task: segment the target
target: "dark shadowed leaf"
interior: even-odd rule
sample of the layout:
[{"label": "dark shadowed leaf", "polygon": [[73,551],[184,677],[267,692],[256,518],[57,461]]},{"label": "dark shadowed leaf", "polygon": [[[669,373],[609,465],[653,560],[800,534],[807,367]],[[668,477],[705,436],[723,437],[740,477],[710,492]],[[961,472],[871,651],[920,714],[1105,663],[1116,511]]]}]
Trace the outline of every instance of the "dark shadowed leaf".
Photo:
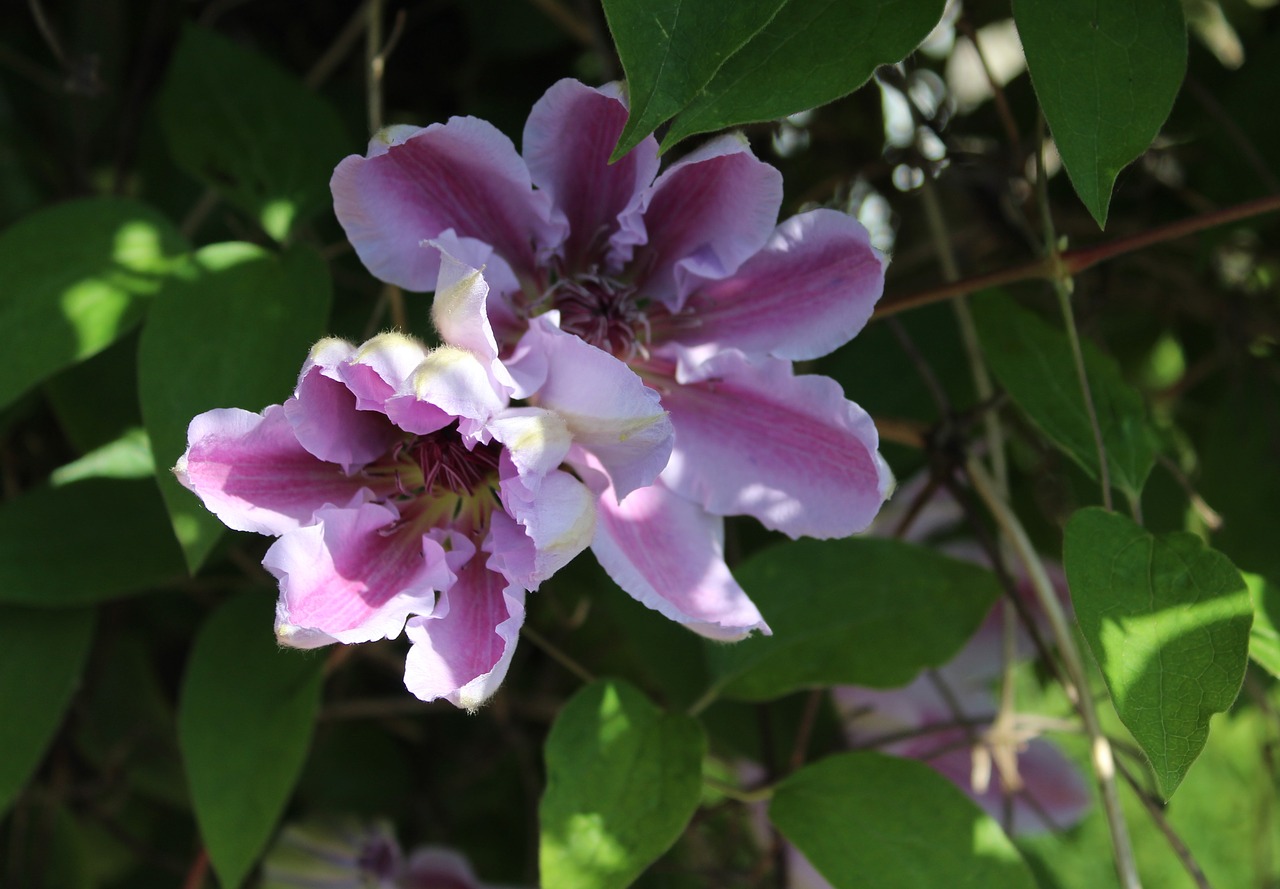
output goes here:
[{"label": "dark shadowed leaf", "polygon": [[0,234],[0,330],[6,332],[5,360],[0,365],[0,407],[5,406],[34,385],[63,368],[99,352],[139,323],[150,297],[158,291],[189,247],[173,225],[157,211],[137,201],[120,198],[91,198],[52,206],[23,219]]},{"label": "dark shadowed leaf", "polygon": [[92,642],[94,618],[93,609],[43,610],[0,605],[0,715],[0,751],[0,814],[7,809],[41,760],[81,679],[81,673]]},{"label": "dark shadowed leaf", "polygon": [[[1100,469],[1096,445],[1067,336],[1001,293],[987,292],[974,300],[973,313],[988,364],[1013,401],[1046,436],[1096,480]],[[1106,451],[1112,485],[1132,499],[1139,496],[1156,458],[1156,439],[1148,424],[1141,395],[1124,381],[1115,362],[1087,341],[1080,342],[1093,400]]]},{"label": "dark shadowed leaf", "polygon": [[925,764],[874,753],[845,753],[822,760],[798,771],[779,784],[769,808],[770,819],[836,889],[917,889],[921,887],[969,887],[987,889],[1035,889],[1036,883],[1023,860],[997,823],[952,784]]},{"label": "dark shadowed leaf", "polygon": [[216,610],[197,635],[183,682],[178,713],[178,739],[186,769],[197,822],[211,862],[224,888],[239,887],[270,838],[300,773],[310,743],[322,682],[322,656],[280,648],[273,635],[274,599],[269,593],[243,593]]},{"label": "dark shadowed leaf", "polygon": [[1181,0],[1129,0],[1120,4],[1088,0],[1014,0],[1013,10],[1035,91],[1073,186],[1100,227],[1105,226],[1113,185],[1119,172],[1148,148],[1169,115],[1186,69],[1187,43]]},{"label": "dark shadowed leaf", "polygon": [[92,479],[60,487],[35,489],[0,505],[0,602],[37,606],[79,605],[142,591],[185,575],[181,552],[172,538],[162,500],[151,478],[138,480]]},{"label": "dark shadowed leaf", "polygon": [[632,685],[616,680],[600,680],[578,692],[564,707],[552,728],[546,745],[547,787],[539,807],[541,885],[600,888],[628,886],[682,834],[698,803],[706,741],[699,723],[683,714],[662,712]]},{"label": "dark shadowed leaf", "polygon": [[1096,507],[1078,511],[1067,525],[1063,557],[1073,604],[1083,634],[1105,680],[1117,712],[1151,762],[1162,795],[1169,798],[1207,742],[1210,717],[1231,707],[1241,686],[1247,664],[1252,608],[1246,582],[1228,559],[1188,532],[1153,535],[1123,516]]},{"label": "dark shadowed leaf", "polygon": [[[899,61],[914,49],[941,18],[944,0],[759,0],[729,4],[705,0],[606,0],[605,9],[627,75],[632,113],[615,155],[621,155],[667,119],[675,118],[662,144],[664,150],[687,136],[745,123],[773,119],[833,101],[864,84],[878,65]],[[804,65],[794,64],[803,55]]]},{"label": "dark shadowed leaf", "polygon": [[328,316],[331,290],[327,267],[316,253],[301,247],[277,256],[251,244],[234,242],[208,246],[195,253],[191,274],[156,301],[139,344],[139,387],[145,425],[151,441],[159,482],[176,534],[193,572],[203,562],[224,527],[189,492],[180,486],[169,470],[186,448],[186,427],[195,415],[209,409],[235,407],[256,411],[288,398],[309,348],[322,333]]},{"label": "dark shadowed leaf", "polygon": [[284,240],[295,225],[328,205],[328,182],[336,162],[352,148],[333,107],[267,58],[200,27],[188,26],[183,32],[159,98],[160,120],[169,148],[177,164],[188,173],[214,188],[251,216],[276,240]]},{"label": "dark shadowed leaf", "polygon": [[752,557],[734,571],[772,628],[774,636],[755,636],[731,645],[708,645],[713,674],[727,697],[765,701],[804,688],[850,683],[883,688],[907,684],[922,668],[940,665],[952,657],[976,629],[1001,591],[990,571],[911,544],[864,538],[835,541],[803,540],[774,546]]}]

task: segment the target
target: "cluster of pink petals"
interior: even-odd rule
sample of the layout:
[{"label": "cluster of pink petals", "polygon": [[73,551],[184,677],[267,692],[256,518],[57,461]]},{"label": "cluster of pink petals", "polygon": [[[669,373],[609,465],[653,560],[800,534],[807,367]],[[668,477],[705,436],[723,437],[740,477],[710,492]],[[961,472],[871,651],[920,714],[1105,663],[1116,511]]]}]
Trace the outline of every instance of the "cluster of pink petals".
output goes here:
[{"label": "cluster of pink petals", "polygon": [[591,460],[601,475],[622,492],[652,482],[670,454],[672,431],[657,396],[626,371],[567,334],[565,353],[548,357],[546,373],[558,375],[589,368],[614,394],[603,414],[584,404],[568,419],[544,407],[510,405],[514,382],[502,362],[485,310],[488,288],[479,273],[444,254],[432,314],[444,344],[431,350],[401,333],[382,334],[357,347],[335,338],[319,341],[303,367],[292,397],[257,414],[235,408],[209,411],[190,422],[187,449],[175,468],[178,479],[230,528],[276,536],[262,563],[280,581],[276,634],[283,644],[302,647],[409,636],[406,687],[424,700],[442,698],[471,709],[488,697],[506,673],[524,617],[524,596],[591,543],[596,523],[595,494],[562,466],[568,459]]},{"label": "cluster of pink petals", "polygon": [[830,378],[796,373],[791,362],[820,357],[850,340],[865,324],[883,290],[884,261],[857,220],[831,210],[814,210],[778,223],[782,178],[736,135],[717,137],[659,173],[656,141],[650,137],[613,165],[607,162],[628,114],[618,90],[565,80],[554,85],[533,108],[523,133],[523,152],[488,122],[464,116],[424,128],[392,127],[375,136],[365,157],[347,157],[331,179],[337,215],[362,261],[377,277],[416,292],[433,288],[439,260],[432,241],[483,272],[490,286],[488,311],[517,396],[571,418],[584,403],[604,414],[614,396],[591,372],[556,373],[571,342],[588,343],[620,368],[626,366],[658,394],[675,427],[674,451],[654,484],[621,486],[597,451],[576,455],[573,466],[595,493],[597,517],[591,548],[618,585],[650,607],[710,638],[731,640],[768,627],[724,564],[723,516],[747,515],[791,536],[842,537],[868,526],[893,486],[871,420]]}]

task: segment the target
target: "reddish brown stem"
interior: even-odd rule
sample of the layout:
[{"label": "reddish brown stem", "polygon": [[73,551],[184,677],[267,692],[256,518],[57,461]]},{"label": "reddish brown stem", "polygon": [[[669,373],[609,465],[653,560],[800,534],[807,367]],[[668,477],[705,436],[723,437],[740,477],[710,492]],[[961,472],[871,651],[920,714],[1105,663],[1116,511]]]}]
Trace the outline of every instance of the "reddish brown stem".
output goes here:
[{"label": "reddish brown stem", "polygon": [[1170,241],[1216,227],[1274,212],[1280,211],[1280,195],[1272,195],[1209,213],[1200,215],[1107,243],[1068,251],[1059,255],[1056,263],[1051,256],[994,272],[965,279],[886,301],[876,308],[874,317],[880,318],[994,287],[1032,280],[1074,276],[1103,262],[1161,243]]}]

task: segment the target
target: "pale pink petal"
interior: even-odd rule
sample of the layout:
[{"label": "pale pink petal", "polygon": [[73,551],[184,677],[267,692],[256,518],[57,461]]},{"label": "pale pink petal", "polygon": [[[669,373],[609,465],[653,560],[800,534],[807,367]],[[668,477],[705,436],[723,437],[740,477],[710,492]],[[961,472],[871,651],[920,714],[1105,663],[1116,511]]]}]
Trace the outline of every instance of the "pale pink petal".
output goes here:
[{"label": "pale pink petal", "polygon": [[551,196],[556,207],[566,215],[570,227],[564,250],[565,269],[569,274],[588,270],[592,263],[601,260],[618,227],[618,216],[636,203],[641,191],[651,183],[658,170],[657,141],[651,136],[614,164],[607,162],[627,119],[627,108],[612,89],[594,89],[574,80],[566,79],[555,83],[533,107],[523,133],[523,153],[535,184]]},{"label": "pale pink petal", "polygon": [[488,423],[488,428],[494,438],[503,444],[519,474],[527,486],[536,491],[540,479],[560,465],[568,454],[572,441],[568,428],[558,415],[546,409],[527,407],[505,409]]},{"label": "pale pink petal", "polygon": [[878,436],[870,417],[861,408],[845,399],[838,383],[823,376],[793,376],[789,362],[769,358],[753,365],[740,353],[730,350],[716,354],[662,396],[677,431],[676,447],[663,478],[675,491],[719,515],[751,514],[768,527],[792,536],[841,537],[866,528],[892,488],[892,475],[877,452]]},{"label": "pale pink petal", "polygon": [[315,523],[286,533],[268,550],[262,565],[280,581],[281,603],[277,613],[277,634],[286,643],[299,631],[317,631],[347,644],[398,636],[408,616],[430,614],[435,604],[435,592],[447,589],[454,579],[441,544],[407,523],[396,529],[397,510],[383,504],[365,503],[352,508],[325,507],[315,512]]},{"label": "pale pink petal", "polygon": [[425,347],[414,338],[395,331],[391,331],[374,336],[354,351],[350,358],[337,367],[337,374],[355,396],[357,409],[369,411],[384,411],[386,400],[400,389],[427,354]]},{"label": "pale pink petal", "polygon": [[284,412],[299,443],[319,459],[340,465],[349,472],[353,472],[386,453],[404,435],[380,411],[359,409],[357,396],[341,378],[341,368],[354,352],[353,347],[343,341],[330,339],[317,342],[302,370],[294,395],[283,404]]},{"label": "pale pink petal", "polygon": [[359,476],[349,476],[337,465],[319,460],[299,444],[281,406],[272,404],[261,415],[238,409],[219,409],[200,414],[188,426],[188,448],[173,469],[179,481],[197,495],[209,510],[231,529],[277,536],[311,521],[314,511],[326,504],[344,505],[370,495],[375,485]]},{"label": "pale pink petal", "polygon": [[[596,514],[594,495],[582,482],[562,470],[551,471],[535,486],[530,486],[518,473],[509,455],[504,453],[501,466],[500,496],[507,515],[495,512],[491,517],[493,559],[491,565],[504,573],[511,582],[531,591],[591,544],[595,530]],[[506,520],[508,515],[523,533],[516,535]]]},{"label": "pale pink petal", "polygon": [[780,172],[754,157],[741,135],[729,134],[712,140],[663,172],[646,195],[642,213],[649,241],[636,249],[632,263],[645,296],[664,301],[676,309],[690,290],[694,277],[719,278],[729,275],[766,243],[775,225],[783,193]]},{"label": "pale pink petal", "polygon": [[[648,387],[626,364],[577,337],[560,331],[548,313],[533,320],[521,346],[528,347],[523,360],[509,362],[518,381],[522,379],[523,363],[545,369],[545,376],[533,396],[536,403],[559,414],[578,444],[598,459],[620,498],[653,481],[666,464],[672,449],[672,425],[656,391]],[[526,383],[536,375],[524,377]]]},{"label": "pale pink petal", "polygon": [[496,691],[507,671],[524,618],[524,592],[517,587],[508,587],[502,575],[486,567],[483,555],[478,552],[462,569],[452,587],[440,597],[444,617],[427,616],[411,618],[406,625],[406,634],[413,643],[406,660],[405,684],[409,691],[424,701],[445,698],[456,706],[469,710],[477,708]]},{"label": "pale pink petal", "polygon": [[755,630],[771,634],[759,611],[736,582],[724,561],[723,518],[711,515],[697,505],[669,491],[661,481],[632,492],[619,504],[611,489],[603,491],[597,502],[597,524],[591,550],[614,582],[640,602],[701,635],[721,641],[737,641]]},{"label": "pale pink petal", "polygon": [[518,277],[534,277],[537,252],[557,247],[565,235],[564,219],[552,211],[548,197],[533,190],[528,171],[510,140],[488,122],[469,117],[458,117],[417,130],[400,127],[375,135],[367,157],[349,156],[338,165],[331,180],[336,215],[364,264],[375,276],[413,291],[434,290],[439,268],[439,252],[422,244],[451,228],[458,237],[476,239],[492,246]]},{"label": "pale pink petal", "polygon": [[856,219],[836,211],[821,209],[795,216],[779,226],[763,249],[726,278],[696,284],[685,305],[695,323],[680,324],[681,316],[655,322],[654,340],[671,340],[693,346],[712,343],[746,352],[798,360],[818,358],[849,341],[865,325],[884,288],[884,259],[870,244],[867,231]]},{"label": "pale pink petal", "polygon": [[487,306],[490,289],[485,277],[480,270],[461,262],[442,250],[441,257],[441,270],[432,307],[433,321],[444,343],[468,350],[486,367],[491,377],[492,387],[505,395],[516,387],[504,364],[498,360],[499,352],[494,332],[489,320]]},{"label": "pale pink petal", "polygon": [[425,434],[443,427],[457,417],[485,421],[506,407],[506,400],[494,387],[487,369],[473,353],[464,349],[445,345],[432,350],[413,373],[401,393],[387,400],[387,415],[401,428],[417,434]]}]

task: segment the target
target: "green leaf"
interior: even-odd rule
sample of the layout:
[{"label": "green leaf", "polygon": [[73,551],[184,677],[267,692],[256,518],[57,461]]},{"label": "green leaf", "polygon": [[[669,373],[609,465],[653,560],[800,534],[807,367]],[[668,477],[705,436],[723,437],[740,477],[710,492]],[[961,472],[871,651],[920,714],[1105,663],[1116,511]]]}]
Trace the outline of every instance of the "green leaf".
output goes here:
[{"label": "green leaf", "polygon": [[160,120],[169,149],[178,165],[253,216],[270,236],[282,242],[299,223],[330,204],[328,185],[335,163],[352,149],[337,115],[329,104],[267,58],[204,29],[189,25],[184,29],[159,98]]},{"label": "green leaf", "polygon": [[1035,91],[1073,186],[1100,227],[1105,227],[1113,184],[1120,170],[1146,151],[1169,114],[1186,69],[1187,43],[1181,0],[1128,0],[1119,4],[1092,0],[1013,0],[1013,12]]},{"label": "green leaf", "polygon": [[773,636],[754,636],[736,644],[708,646],[712,671],[726,696],[748,700],[769,700],[799,689],[840,684],[857,684],[880,688],[905,685],[924,667],[938,666],[950,659],[977,628],[1001,591],[990,571],[918,546],[895,541],[863,538],[834,541],[803,540],[770,547],[740,565],[734,573],[773,629]]},{"label": "green leaf", "polygon": [[4,716],[0,723],[0,809],[0,813],[7,810],[42,758],[80,681],[93,636],[94,611],[90,609],[48,611],[0,605],[0,711]]},{"label": "green leaf", "polygon": [[945,0],[765,0],[727,4],[708,0],[605,0],[605,10],[627,76],[632,112],[614,157],[622,155],[668,118],[675,118],[662,144],[663,151],[688,136],[739,124],[778,118],[837,99],[864,84],[878,65],[900,61],[920,43],[940,19]]},{"label": "green leaf", "polygon": [[923,763],[872,753],[844,753],[806,766],[783,781],[777,788],[769,809],[770,819],[836,889],[916,889],[920,887],[982,887],[986,889],[1035,889],[1036,884],[1025,864],[998,824],[948,781]]},{"label": "green leaf", "polygon": [[213,408],[238,407],[255,411],[288,397],[310,346],[322,334],[328,314],[331,288],[326,265],[315,252],[300,247],[277,256],[253,245],[235,242],[208,246],[195,253],[191,275],[158,299],[143,331],[139,347],[139,387],[144,420],[154,452],[158,478],[175,532],[193,572],[201,565],[224,528],[169,472],[186,447],[186,428],[194,415]]},{"label": "green leaf", "polygon": [[1250,593],[1253,609],[1253,621],[1250,632],[1249,653],[1252,659],[1274,676],[1280,677],[1280,590],[1261,576],[1245,572],[1244,577]]},{"label": "green leaf", "polygon": [[142,591],[184,575],[181,553],[172,538],[162,500],[151,481],[93,479],[61,487],[35,489],[0,505],[0,602],[36,606],[68,606],[84,604]]},{"label": "green leaf", "polygon": [[146,431],[133,426],[118,438],[53,471],[50,475],[50,483],[56,487],[91,478],[139,479],[154,476],[155,466]]},{"label": "green leaf", "polygon": [[1206,743],[1211,715],[1225,711],[1237,697],[1247,664],[1252,608],[1245,580],[1225,556],[1205,546],[1197,536],[1181,532],[1154,536],[1125,517],[1096,507],[1078,511],[1067,524],[1063,560],[1075,610],[1084,638],[1100,668],[1118,714],[1152,764],[1161,794],[1170,797]]},{"label": "green leaf", "polygon": [[0,364],[0,408],[55,372],[101,351],[137,324],[150,297],[159,290],[188,246],[174,227],[155,210],[139,202],[121,198],[93,198],[59,204],[37,212],[0,233],[0,329],[7,332],[5,361]]},{"label": "green leaf", "polygon": [[600,680],[581,690],[566,704],[552,728],[546,744],[547,786],[539,808],[541,885],[599,888],[627,886],[678,839],[697,806],[701,785],[701,765],[707,743],[698,722],[682,714],[662,712],[632,685],[616,680]]},{"label": "green leaf", "polygon": [[272,632],[274,598],[261,592],[243,594],[223,604],[208,620],[196,637],[183,683],[178,712],[178,740],[186,767],[196,818],[212,864],[223,886],[232,889],[240,885],[269,840],[303,766],[319,705],[323,659],[310,654],[279,648]]},{"label": "green leaf", "polygon": [[[998,291],[989,291],[974,300],[973,315],[989,367],[1014,402],[1038,429],[1096,480],[1101,473],[1095,441],[1067,336]],[[1142,396],[1124,381],[1115,362],[1088,341],[1080,342],[1090,388],[1106,451],[1112,485],[1134,500],[1139,496],[1155,460],[1156,438],[1147,421]]]},{"label": "green leaf", "polygon": [[728,57],[737,52],[769,22],[786,0],[746,0],[727,5],[706,0],[605,0],[604,9],[627,77],[630,113],[613,158],[620,157],[687,105],[697,90],[705,86]]}]

